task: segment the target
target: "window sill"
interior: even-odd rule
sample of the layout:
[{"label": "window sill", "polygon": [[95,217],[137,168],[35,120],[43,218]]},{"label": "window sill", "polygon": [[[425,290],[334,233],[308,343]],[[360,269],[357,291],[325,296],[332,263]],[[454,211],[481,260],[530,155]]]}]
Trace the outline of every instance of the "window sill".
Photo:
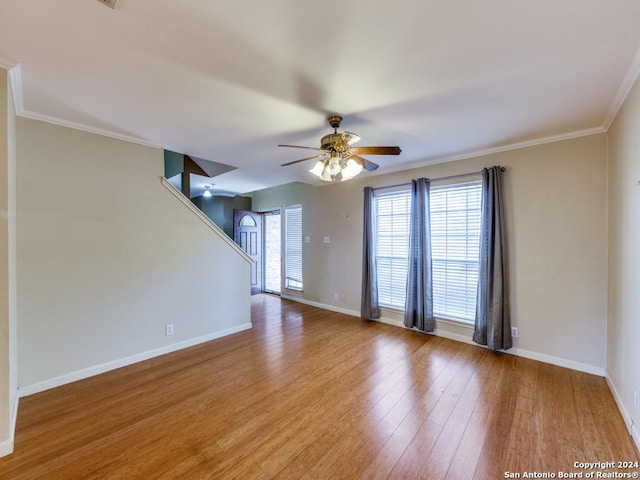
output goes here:
[{"label": "window sill", "polygon": [[401,318],[404,314],[404,309],[387,306],[381,306],[379,307],[382,315],[385,312],[390,313],[394,315],[399,315]]},{"label": "window sill", "polygon": [[469,328],[470,329],[474,329],[475,327],[474,323],[472,322],[456,319],[446,317],[436,316],[436,321],[461,327]]},{"label": "window sill", "polygon": [[305,292],[304,291],[302,288],[288,287],[284,287],[284,290],[289,291],[301,293]]}]

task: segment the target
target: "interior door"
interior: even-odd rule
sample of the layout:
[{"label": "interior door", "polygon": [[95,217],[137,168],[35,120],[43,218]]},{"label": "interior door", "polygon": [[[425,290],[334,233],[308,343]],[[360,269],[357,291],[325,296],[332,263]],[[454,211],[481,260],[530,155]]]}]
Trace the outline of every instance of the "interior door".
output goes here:
[{"label": "interior door", "polygon": [[234,240],[254,261],[251,266],[251,272],[250,279],[252,295],[262,292],[262,215],[258,212],[243,210],[234,210]]}]

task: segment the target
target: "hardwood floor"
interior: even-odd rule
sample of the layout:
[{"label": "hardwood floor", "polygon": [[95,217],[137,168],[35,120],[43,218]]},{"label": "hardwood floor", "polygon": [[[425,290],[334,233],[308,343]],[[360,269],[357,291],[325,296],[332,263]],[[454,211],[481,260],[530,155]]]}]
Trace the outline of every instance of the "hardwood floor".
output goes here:
[{"label": "hardwood floor", "polygon": [[252,299],[254,329],[21,399],[14,455],[0,459],[0,479],[307,479],[505,479],[505,472],[589,472],[574,467],[574,462],[640,461],[639,456],[603,378],[508,355],[497,355],[481,348],[326,311],[260,294]]}]

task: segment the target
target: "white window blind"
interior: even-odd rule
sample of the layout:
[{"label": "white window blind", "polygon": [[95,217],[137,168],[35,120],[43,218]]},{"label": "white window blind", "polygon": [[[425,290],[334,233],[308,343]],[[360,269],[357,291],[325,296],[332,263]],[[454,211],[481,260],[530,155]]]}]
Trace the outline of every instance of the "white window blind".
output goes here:
[{"label": "white window blind", "polygon": [[475,181],[441,186],[432,186],[430,192],[430,204],[431,226],[434,311],[434,316],[454,319],[473,323],[475,316],[478,275],[481,202],[481,181]]},{"label": "white window blind", "polygon": [[408,259],[409,228],[410,214],[410,191],[404,191],[377,194],[374,198],[375,244],[377,272],[378,302],[382,306],[398,309],[404,309]]},{"label": "white window blind", "polygon": [[[434,315],[439,318],[446,318],[466,322],[473,322],[475,317],[478,271],[481,203],[481,181],[475,181],[441,186],[430,186],[430,203]],[[374,205],[378,291],[379,304],[386,308],[404,309],[408,259],[410,215],[410,191],[375,194]]]},{"label": "white window blind", "polygon": [[285,288],[303,289],[302,274],[302,207],[298,205],[285,208]]}]

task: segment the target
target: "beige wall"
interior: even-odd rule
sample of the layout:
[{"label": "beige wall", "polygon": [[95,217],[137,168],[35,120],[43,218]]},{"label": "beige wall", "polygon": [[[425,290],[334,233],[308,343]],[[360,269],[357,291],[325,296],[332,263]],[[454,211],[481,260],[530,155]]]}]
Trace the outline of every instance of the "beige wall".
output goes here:
[{"label": "beige wall", "polygon": [[[351,181],[314,188],[311,192],[303,189],[287,193],[286,203],[303,203],[303,235],[311,235],[313,241],[304,248],[304,300],[332,306],[352,312],[359,312],[361,283],[362,191],[368,185],[376,187],[405,182],[420,176],[433,178],[476,171],[484,167],[499,164],[507,167],[506,180],[507,213],[510,246],[513,325],[520,329],[515,351],[520,354],[602,374],[605,368],[607,211],[606,206],[606,134],[590,136],[391,174],[372,176],[363,175]],[[283,203],[282,187],[254,193],[253,209]],[[471,338],[471,329],[438,323],[438,333],[460,339]],[[322,236],[331,236],[331,244],[322,244]],[[400,317],[385,313],[390,320]],[[337,292],[339,301],[333,300]]]},{"label": "beige wall", "polygon": [[640,83],[636,82],[609,131],[609,273],[608,292],[609,296],[608,321],[608,360],[607,367],[609,379],[628,424],[635,424],[634,437],[640,449],[639,427],[640,423],[640,411],[634,407],[633,396],[634,388],[640,396],[640,133]]},{"label": "beige wall", "polygon": [[[249,264],[197,218],[159,182],[164,169],[162,151],[24,118],[17,118],[17,161],[18,237],[19,385],[23,392],[30,393],[139,359],[150,352],[157,353],[250,326]],[[165,326],[169,322],[175,324],[175,335],[165,337]]]}]

